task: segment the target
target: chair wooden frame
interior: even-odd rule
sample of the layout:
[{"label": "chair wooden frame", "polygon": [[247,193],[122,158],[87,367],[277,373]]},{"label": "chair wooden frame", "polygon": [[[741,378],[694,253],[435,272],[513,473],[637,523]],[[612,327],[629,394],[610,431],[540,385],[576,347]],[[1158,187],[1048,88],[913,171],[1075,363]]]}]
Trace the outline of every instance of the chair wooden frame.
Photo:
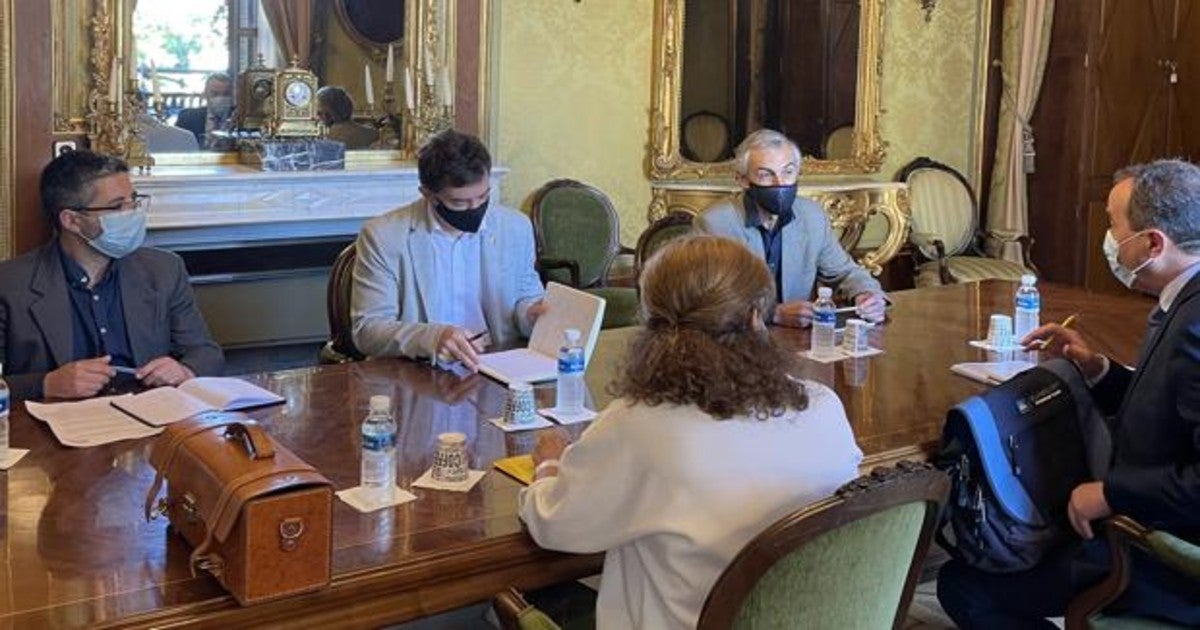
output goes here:
[{"label": "chair wooden frame", "polygon": [[949,492],[949,478],[929,464],[904,461],[891,468],[880,468],[840,488],[835,495],[785,516],[747,544],[718,579],[710,592],[700,615],[697,630],[725,630],[733,626],[746,600],[760,579],[782,558],[829,531],[880,512],[909,503],[924,502],[927,506],[921,530],[893,622],[893,628],[901,628],[921,572],[922,562],[928,551],[941,508]]},{"label": "chair wooden frame", "polygon": [[505,630],[521,630],[519,620],[522,613],[532,607],[525,599],[520,591],[513,587],[510,587],[493,596],[493,608],[496,613],[501,628]]},{"label": "chair wooden frame", "polygon": [[636,277],[640,278],[641,273],[647,260],[652,254],[647,251],[650,245],[658,234],[663,231],[683,226],[692,226],[695,217],[691,213],[677,210],[653,222],[641,234],[635,247],[634,262]]},{"label": "chair wooden frame", "polygon": [[[556,179],[545,184],[535,192],[531,202],[531,219],[534,229],[537,257],[536,265],[544,283],[547,279],[544,272],[554,269],[567,269],[570,275],[572,287],[581,289],[607,286],[608,276],[615,258],[621,254],[635,254],[634,250],[620,244],[619,217],[610,199],[599,189],[579,181],[570,179]],[[548,258],[544,256],[545,246],[542,223],[543,219],[542,206],[548,193],[560,188],[573,188],[582,190],[599,200],[608,213],[610,222],[614,227],[607,246],[606,259],[599,277],[583,285],[579,263],[574,260]]]},{"label": "chair wooden frame", "polygon": [[1105,522],[1104,526],[1111,553],[1111,567],[1108,576],[1101,582],[1085,590],[1074,597],[1068,606],[1065,617],[1065,630],[1086,630],[1090,628],[1089,619],[1117,600],[1126,590],[1132,578],[1131,548],[1136,546],[1149,552],[1148,536],[1154,532],[1126,515],[1116,515]]},{"label": "chair wooden frame", "polygon": [[[940,280],[942,284],[953,284],[957,281],[949,270],[948,258],[964,254],[984,258],[991,258],[984,253],[981,243],[985,235],[979,228],[979,203],[976,193],[962,174],[952,167],[927,157],[921,156],[903,166],[896,176],[896,181],[907,183],[908,178],[916,171],[926,169],[939,170],[948,173],[958,180],[967,192],[971,202],[971,235],[965,245],[959,249],[947,254],[947,244],[938,238],[931,243],[935,248]],[[1040,275],[1031,258],[1031,250],[1034,243],[1033,239],[1025,234],[1015,239],[1021,246],[1022,257],[1025,267]],[[928,254],[922,250],[923,243],[917,243],[914,238],[918,235],[914,230],[910,235],[910,240],[914,240],[912,251],[915,267],[919,267]]]},{"label": "chair wooden frame", "polygon": [[327,316],[330,332],[330,339],[322,349],[321,360],[325,363],[341,363],[360,360],[366,358],[356,347],[352,338],[350,317],[352,282],[351,276],[356,260],[356,245],[352,242],[340,252],[333,263],[327,285],[326,298]]}]

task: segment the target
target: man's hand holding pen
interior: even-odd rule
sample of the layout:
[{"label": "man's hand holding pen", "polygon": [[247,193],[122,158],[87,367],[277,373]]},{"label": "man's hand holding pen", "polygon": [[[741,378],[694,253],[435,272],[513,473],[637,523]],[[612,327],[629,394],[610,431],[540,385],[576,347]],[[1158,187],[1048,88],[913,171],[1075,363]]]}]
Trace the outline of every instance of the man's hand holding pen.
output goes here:
[{"label": "man's hand holding pen", "polygon": [[484,347],[483,341],[488,332],[486,329],[480,332],[472,334],[461,328],[454,326],[447,326],[441,333],[438,340],[435,356],[435,364],[459,361],[472,372],[478,372],[479,364],[479,354]]},{"label": "man's hand holding pen", "polygon": [[1032,331],[1020,341],[1026,349],[1046,352],[1051,358],[1064,357],[1074,362],[1088,379],[1094,379],[1104,372],[1106,362],[1103,356],[1091,350],[1079,332],[1070,327],[1075,321],[1078,315],[1072,315],[1061,323],[1051,323],[1043,325]]}]

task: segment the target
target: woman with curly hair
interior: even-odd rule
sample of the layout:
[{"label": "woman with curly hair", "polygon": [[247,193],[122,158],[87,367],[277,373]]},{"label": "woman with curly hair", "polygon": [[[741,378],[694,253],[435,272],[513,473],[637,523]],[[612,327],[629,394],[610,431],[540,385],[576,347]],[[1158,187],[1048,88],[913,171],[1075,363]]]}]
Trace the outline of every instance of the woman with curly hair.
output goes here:
[{"label": "woman with curly hair", "polygon": [[729,562],[751,538],[787,513],[826,496],[856,475],[861,456],[838,396],[824,385],[794,379],[794,354],[773,343],[761,319],[774,291],[766,265],[738,243],[717,237],[699,236],[678,240],[663,248],[649,263],[641,278],[641,306],[644,325],[629,346],[625,368],[612,387],[618,396],[574,445],[567,445],[561,433],[544,432],[534,452],[538,478],[519,495],[519,513],[535,541],[545,548],[580,553],[607,551],[596,610],[597,628],[694,628],[708,591]]}]

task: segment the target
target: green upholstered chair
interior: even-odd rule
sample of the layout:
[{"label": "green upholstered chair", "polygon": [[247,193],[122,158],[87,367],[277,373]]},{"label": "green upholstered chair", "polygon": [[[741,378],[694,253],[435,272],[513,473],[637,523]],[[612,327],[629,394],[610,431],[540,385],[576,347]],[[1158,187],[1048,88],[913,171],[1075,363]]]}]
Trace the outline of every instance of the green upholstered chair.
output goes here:
[{"label": "green upholstered chair", "polygon": [[327,286],[327,316],[330,332],[330,339],[321,349],[319,358],[321,363],[332,364],[362,360],[364,356],[355,347],[352,336],[351,327],[350,308],[353,274],[356,258],[355,244],[351,243],[340,252],[333,264]]},{"label": "green upholstered chair", "polygon": [[925,157],[920,157],[902,168],[896,178],[907,183],[911,210],[912,225],[909,240],[913,246],[916,270],[915,285],[921,287],[989,279],[1019,280],[1024,273],[1038,273],[1028,255],[1032,241],[1026,235],[1017,239],[1022,248],[1025,265],[986,256],[980,246],[982,234],[978,229],[978,205],[974,194],[964,177],[953,168]]},{"label": "green upholstered chair", "polygon": [[1148,529],[1127,516],[1117,515],[1105,522],[1105,529],[1112,551],[1112,569],[1104,581],[1078,595],[1069,605],[1065,619],[1067,630],[1154,630],[1186,627],[1166,621],[1128,615],[1122,616],[1103,613],[1104,608],[1119,598],[1130,582],[1137,578],[1132,574],[1130,558],[1131,547],[1139,548],[1152,558],[1195,580],[1197,588],[1200,589],[1200,546],[1182,540],[1165,532]]},{"label": "green upholstered chair", "polygon": [[670,241],[692,232],[694,215],[688,212],[680,211],[675,211],[655,221],[640,235],[635,250],[634,264],[639,278],[646,263],[657,251]]},{"label": "green upholstered chair", "polygon": [[697,630],[772,628],[870,629],[902,627],[950,483],[947,477],[929,465],[902,461],[897,467],[879,469],[840,488],[834,496],[788,514],[746,545],[712,587],[700,617]]},{"label": "green upholstered chair", "polygon": [[854,141],[854,125],[843,125],[832,130],[825,139],[823,143],[824,159],[830,160],[837,159],[849,159],[853,157]]},{"label": "green upholstered chair", "polygon": [[531,218],[533,223],[537,250],[537,266],[543,282],[553,281],[587,291],[607,300],[602,328],[609,328],[634,325],[637,320],[638,298],[636,289],[629,287],[608,287],[607,276],[617,254],[634,254],[633,250],[621,245],[618,215],[610,200],[596,188],[574,180],[560,179],[545,184],[533,196]]},{"label": "green upholstered chair", "polygon": [[[928,464],[903,462],[892,468],[880,468],[843,486],[832,496],[786,515],[748,543],[720,576],[709,593],[698,622],[698,630],[809,628],[859,630],[902,627],[949,485],[948,477]],[[540,618],[522,623],[532,607],[512,589],[494,597],[493,604],[505,630],[551,630],[555,625],[537,625],[549,620]]]},{"label": "green upholstered chair", "polygon": [[704,163],[719,162],[733,157],[731,143],[731,134],[728,121],[722,115],[709,111],[697,111],[686,116],[681,125],[681,152],[684,157],[691,160]]}]

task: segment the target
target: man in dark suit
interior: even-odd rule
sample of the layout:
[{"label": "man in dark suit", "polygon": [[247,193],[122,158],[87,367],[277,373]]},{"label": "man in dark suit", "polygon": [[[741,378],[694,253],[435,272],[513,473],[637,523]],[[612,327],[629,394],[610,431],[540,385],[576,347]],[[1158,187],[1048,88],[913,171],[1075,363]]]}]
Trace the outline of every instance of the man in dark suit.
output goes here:
[{"label": "man in dark suit", "polygon": [[204,91],[205,107],[181,109],[174,125],[192,132],[201,148],[211,148],[212,142],[208,135],[211,131],[222,129],[230,119],[233,109],[233,82],[228,74],[218,72],[210,75],[206,78]]},{"label": "man in dark suit", "polygon": [[[986,574],[952,561],[939,574],[939,598],[947,612],[962,628],[1054,628],[1044,617],[1062,615],[1072,596],[1103,578],[1109,566],[1106,542],[1095,536],[1093,521],[1123,513],[1154,529],[1164,530],[1193,542],[1200,542],[1200,168],[1184,162],[1164,160],[1118,172],[1106,206],[1111,225],[1103,248],[1114,275],[1128,287],[1158,296],[1159,304],[1151,316],[1136,367],[1119,366],[1091,349],[1078,332],[1050,323],[1030,333],[1024,341],[1048,340],[1048,354],[1072,359],[1087,378],[1099,408],[1112,416],[1114,453],[1111,468],[1102,479],[1077,486],[1070,497],[1067,515],[1083,542],[1056,552],[1030,571],[1013,574]],[[1200,625],[1200,587],[1183,575],[1134,555],[1134,580],[1116,605],[1134,614],[1166,618],[1192,626]]]},{"label": "man in dark suit", "polygon": [[223,366],[223,353],[211,338],[195,302],[182,259],[171,253],[141,246],[145,236],[148,197],[134,192],[126,164],[117,158],[76,150],[55,158],[42,172],[40,187],[44,215],[57,234],[50,242],[17,258],[0,263],[0,359],[5,377],[17,398],[87,398],[107,388],[119,372],[148,386],[175,385],[195,376],[220,374]]}]

